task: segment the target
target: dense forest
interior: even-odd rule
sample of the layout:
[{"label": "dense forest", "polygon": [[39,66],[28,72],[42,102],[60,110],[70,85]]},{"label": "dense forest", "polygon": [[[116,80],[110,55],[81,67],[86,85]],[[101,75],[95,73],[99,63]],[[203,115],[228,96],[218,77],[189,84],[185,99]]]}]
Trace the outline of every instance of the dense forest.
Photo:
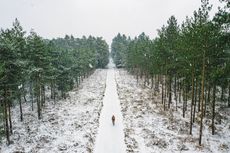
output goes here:
[{"label": "dense forest", "polygon": [[[221,0],[223,7],[220,7],[218,11],[211,20],[209,16],[212,7],[207,0],[202,0],[202,6],[195,12],[192,17],[186,17],[186,19],[180,26],[177,21],[174,15],[168,19],[167,24],[162,26],[158,31],[158,35],[155,39],[151,40],[148,36],[143,33],[133,39],[119,33],[113,40],[111,47],[112,56],[117,67],[124,67],[135,76],[137,81],[144,78],[144,85],[152,88],[154,94],[161,94],[162,100],[162,106],[165,112],[173,109],[171,105],[175,106],[175,111],[182,111],[185,118],[185,112],[190,111],[190,135],[193,131],[193,124],[200,125],[199,144],[202,145],[202,130],[204,118],[211,121],[211,130],[213,135],[219,131],[215,131],[215,126],[217,118],[217,105],[219,110],[230,107],[230,2],[227,0]],[[178,104],[182,104],[182,107],[178,107]]]},{"label": "dense forest", "polygon": [[11,120],[11,109],[16,105],[20,105],[20,120],[23,121],[23,104],[29,105],[33,111],[37,111],[38,120],[42,118],[42,110],[49,97],[49,102],[55,103],[57,99],[63,98],[67,98],[67,92],[73,89],[74,85],[78,86],[84,78],[90,75],[97,68],[103,68],[108,64],[109,50],[108,44],[100,37],[95,37],[89,36],[88,38],[84,36],[81,38],[75,38],[71,35],[66,35],[65,38],[59,38],[50,40],[42,38],[32,30],[28,35],[24,30],[17,19],[13,22],[13,27],[8,29],[1,29],[0,34],[0,105],[0,136],[5,135],[9,144],[10,144],[10,137],[13,133],[13,124]]}]

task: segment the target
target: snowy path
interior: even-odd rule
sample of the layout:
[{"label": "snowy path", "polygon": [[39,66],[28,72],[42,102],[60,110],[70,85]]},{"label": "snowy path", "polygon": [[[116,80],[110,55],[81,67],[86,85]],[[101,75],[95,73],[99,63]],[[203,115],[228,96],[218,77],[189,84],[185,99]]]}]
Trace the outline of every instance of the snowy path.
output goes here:
[{"label": "snowy path", "polygon": [[[122,117],[120,104],[117,93],[117,89],[115,80],[115,76],[114,69],[111,69],[111,62],[109,66],[110,68],[107,74],[107,80],[106,85],[105,96],[103,100],[103,106],[99,122],[99,127],[98,134],[96,139],[96,143],[94,153],[125,153],[126,147],[124,140],[124,135]],[[111,118],[113,114],[114,114],[116,118],[115,125],[114,127],[112,124]]]}]

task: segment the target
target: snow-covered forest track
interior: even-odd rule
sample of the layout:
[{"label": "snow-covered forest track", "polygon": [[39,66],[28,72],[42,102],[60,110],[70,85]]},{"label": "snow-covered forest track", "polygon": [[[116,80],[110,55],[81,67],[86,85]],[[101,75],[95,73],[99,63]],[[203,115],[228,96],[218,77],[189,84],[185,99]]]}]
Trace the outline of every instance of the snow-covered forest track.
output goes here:
[{"label": "snow-covered forest track", "polygon": [[[94,151],[94,153],[125,153],[126,151],[126,146],[124,140],[124,131],[123,118],[122,116],[120,103],[117,92],[117,89],[115,77],[115,70],[117,69],[114,69],[115,65],[113,63],[111,59],[110,58],[110,62],[108,65],[108,70],[107,77],[105,95],[103,101],[103,107],[101,113],[101,115],[99,121],[99,126]],[[111,119],[114,114],[115,124],[113,124]]]},{"label": "snow-covered forest track", "polygon": [[0,152],[7,153],[21,152],[30,153],[41,153],[72,152],[83,153],[92,152],[95,141],[96,134],[99,122],[99,118],[102,106],[103,95],[105,88],[107,69],[98,69],[88,78],[83,81],[79,88],[74,88],[74,91],[69,92],[69,96],[66,100],[62,100],[58,101],[55,105],[51,102],[47,101],[45,108],[43,111],[43,116],[42,120],[38,121],[36,111],[32,112],[28,104],[23,106],[25,114],[24,115],[24,122],[20,122],[19,113],[19,108],[17,107],[12,110],[13,116],[14,116],[13,120],[14,126],[12,138],[13,144],[7,146],[4,139],[0,147]]}]

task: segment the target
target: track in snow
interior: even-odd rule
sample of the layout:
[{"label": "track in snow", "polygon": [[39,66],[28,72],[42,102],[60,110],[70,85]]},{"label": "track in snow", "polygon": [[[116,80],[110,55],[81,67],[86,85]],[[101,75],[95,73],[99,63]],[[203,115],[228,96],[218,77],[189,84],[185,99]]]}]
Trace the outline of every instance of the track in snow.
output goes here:
[{"label": "track in snow", "polygon": [[[126,151],[126,146],[124,140],[124,135],[122,117],[120,103],[117,92],[117,88],[116,86],[114,68],[113,70],[114,65],[113,65],[111,60],[110,59],[110,63],[108,66],[109,68],[107,74],[106,88],[105,92],[105,96],[103,100],[103,106],[99,122],[99,127],[98,134],[96,140],[95,148],[94,153],[125,153]],[[114,114],[116,119],[115,124],[115,126],[112,125],[112,121],[111,119],[113,114]]]}]

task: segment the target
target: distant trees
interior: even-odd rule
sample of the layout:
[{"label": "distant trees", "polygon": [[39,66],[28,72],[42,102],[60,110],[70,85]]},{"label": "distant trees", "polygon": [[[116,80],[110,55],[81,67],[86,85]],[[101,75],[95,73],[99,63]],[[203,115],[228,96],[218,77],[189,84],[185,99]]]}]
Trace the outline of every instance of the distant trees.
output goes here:
[{"label": "distant trees", "polygon": [[46,102],[48,89],[50,89],[51,95],[51,99],[55,101],[58,97],[63,98],[67,97],[67,92],[74,88],[74,84],[79,85],[82,80],[93,72],[97,68],[104,68],[108,63],[109,49],[108,45],[101,37],[97,38],[90,36],[87,39],[84,35],[82,38],[76,38],[66,35],[65,38],[60,38],[49,40],[44,39],[33,31],[26,37],[26,33],[21,26],[18,20],[16,19],[11,29],[1,29],[0,34],[0,98],[1,102],[0,117],[4,119],[0,124],[0,134],[4,130],[8,142],[10,145],[10,136],[13,132],[13,126],[11,118],[11,108],[18,103],[20,110],[20,120],[23,121],[23,103],[26,102],[30,105],[32,110],[37,109],[38,119],[42,119],[42,109]]},{"label": "distant trees", "polygon": [[[158,37],[153,40],[151,40],[143,33],[137,37],[126,42],[121,40],[126,40],[126,36],[119,34],[113,39],[112,48],[114,61],[117,65],[122,63],[128,71],[136,75],[137,80],[143,76],[145,80],[143,84],[148,85],[151,80],[151,88],[153,88],[155,93],[160,91],[162,96],[162,105],[165,111],[170,109],[178,111],[178,103],[182,103],[182,114],[184,118],[187,111],[190,111],[190,134],[192,134],[192,128],[195,121],[197,121],[200,125],[199,144],[201,145],[202,139],[203,119],[211,120],[212,134],[215,134],[216,101],[219,101],[218,106],[229,107],[230,65],[229,66],[230,57],[230,37],[229,33],[230,25],[230,17],[229,2],[225,0],[221,0],[226,5],[218,11],[212,20],[209,19],[209,11],[212,10],[208,0],[202,0],[202,6],[196,11],[194,11],[193,17],[187,17],[185,21],[179,26],[175,17],[171,16],[165,25],[158,31]],[[188,103],[191,106],[188,108]],[[117,47],[119,46],[126,46],[124,47]],[[174,102],[172,99],[174,96]]]},{"label": "distant trees", "polygon": [[126,35],[121,35],[119,32],[118,34],[113,40],[111,46],[111,53],[113,60],[114,58],[114,63],[115,63],[117,67],[124,67],[127,56],[126,56],[125,52],[127,52],[128,46],[130,40],[131,39],[125,36]]}]

